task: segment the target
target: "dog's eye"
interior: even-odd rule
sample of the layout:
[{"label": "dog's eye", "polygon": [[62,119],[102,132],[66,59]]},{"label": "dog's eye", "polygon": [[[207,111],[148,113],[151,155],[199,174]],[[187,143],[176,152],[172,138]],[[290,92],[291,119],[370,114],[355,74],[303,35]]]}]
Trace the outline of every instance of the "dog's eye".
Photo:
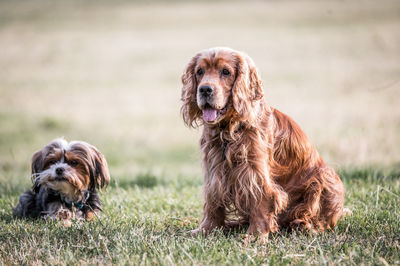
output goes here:
[{"label": "dog's eye", "polygon": [[78,161],[77,160],[73,160],[68,163],[72,166],[74,166],[78,165]]},{"label": "dog's eye", "polygon": [[229,69],[228,71],[225,67],[222,71],[222,74],[225,76],[229,76],[230,74]]},{"label": "dog's eye", "polygon": [[54,159],[51,160],[47,163],[51,165],[56,163],[57,161]]},{"label": "dog's eye", "polygon": [[201,76],[202,75],[204,74],[203,68],[202,70],[201,68],[197,70],[197,75]]}]

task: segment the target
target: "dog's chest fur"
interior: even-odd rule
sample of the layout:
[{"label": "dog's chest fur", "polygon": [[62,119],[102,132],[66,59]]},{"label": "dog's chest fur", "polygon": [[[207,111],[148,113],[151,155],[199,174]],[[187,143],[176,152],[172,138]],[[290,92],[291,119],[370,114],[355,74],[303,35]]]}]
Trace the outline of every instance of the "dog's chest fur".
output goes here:
[{"label": "dog's chest fur", "polygon": [[216,196],[221,204],[227,209],[246,213],[247,209],[251,207],[248,203],[253,201],[250,199],[260,198],[263,192],[264,174],[268,172],[268,156],[272,151],[266,134],[261,134],[257,131],[246,128],[240,128],[234,138],[226,132],[220,131],[217,129],[205,128],[200,142],[203,159],[203,166],[205,174],[205,189],[210,193]]}]

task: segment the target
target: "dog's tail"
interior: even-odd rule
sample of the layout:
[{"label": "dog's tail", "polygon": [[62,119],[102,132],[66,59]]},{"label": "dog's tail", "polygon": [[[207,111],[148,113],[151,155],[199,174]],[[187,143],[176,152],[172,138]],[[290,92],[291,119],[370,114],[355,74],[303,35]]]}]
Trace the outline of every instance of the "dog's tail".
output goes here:
[{"label": "dog's tail", "polygon": [[13,215],[20,218],[29,217],[35,217],[37,216],[36,207],[36,202],[35,197],[36,199],[36,194],[30,190],[28,190],[25,192],[20,196],[18,205],[14,208],[13,209]]}]

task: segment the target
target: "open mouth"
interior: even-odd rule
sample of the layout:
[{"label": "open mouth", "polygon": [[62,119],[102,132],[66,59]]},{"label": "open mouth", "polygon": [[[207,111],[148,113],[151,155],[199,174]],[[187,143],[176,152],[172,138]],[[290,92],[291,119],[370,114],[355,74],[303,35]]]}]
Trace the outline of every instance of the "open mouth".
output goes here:
[{"label": "open mouth", "polygon": [[215,121],[218,117],[226,113],[227,109],[228,109],[228,105],[221,109],[216,109],[207,103],[202,111],[203,113],[203,120],[206,122],[211,122]]}]

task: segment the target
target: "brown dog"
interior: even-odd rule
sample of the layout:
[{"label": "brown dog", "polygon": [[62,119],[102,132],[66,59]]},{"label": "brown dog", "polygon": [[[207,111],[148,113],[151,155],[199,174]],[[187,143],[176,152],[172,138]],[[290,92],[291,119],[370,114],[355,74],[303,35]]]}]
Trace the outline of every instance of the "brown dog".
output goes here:
[{"label": "brown dog", "polygon": [[344,187],[339,177],[332,168],[327,166],[303,131],[291,118],[268,105],[264,98],[262,83],[252,59],[245,54],[226,48],[214,48],[199,52],[190,61],[182,77],[182,97],[183,105],[181,110],[185,124],[194,127],[204,125],[203,133],[200,142],[202,153],[202,161],[205,174],[204,195],[205,199],[203,219],[199,228],[193,232],[203,231],[207,234],[216,227],[228,228],[233,224],[249,224],[247,232],[252,234],[257,232],[266,237],[269,232],[276,232],[280,227],[301,228],[316,231],[333,228],[343,212],[344,196]]}]

